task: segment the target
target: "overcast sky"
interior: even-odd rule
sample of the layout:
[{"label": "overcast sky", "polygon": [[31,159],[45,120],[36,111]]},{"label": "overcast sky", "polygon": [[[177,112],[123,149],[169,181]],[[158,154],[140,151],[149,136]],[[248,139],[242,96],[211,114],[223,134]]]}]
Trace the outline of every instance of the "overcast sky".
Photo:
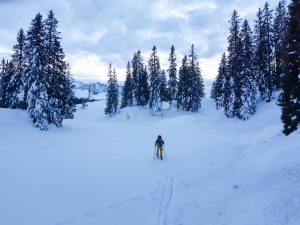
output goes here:
[{"label": "overcast sky", "polygon": [[[177,64],[181,64],[183,55],[188,54],[192,42],[195,46],[203,76],[207,78],[212,78],[216,77],[219,61],[222,53],[226,51],[229,21],[234,9],[238,10],[243,19],[248,19],[252,25],[258,8],[263,6],[265,1],[261,0],[140,0],[47,0],[43,1],[23,0],[0,0],[0,57],[8,58],[11,54],[12,47],[16,42],[16,35],[21,26],[26,32],[32,20],[39,11],[46,17],[49,10],[53,9],[56,17],[59,21],[59,29],[61,33],[62,43],[67,59],[71,66],[71,71],[77,79],[94,79],[106,81],[107,68],[110,61],[116,68],[118,79],[124,80],[127,61],[132,59],[133,53],[139,49],[143,52],[144,62],[147,62],[153,45],[157,45],[162,66],[166,70],[168,66],[168,56],[171,45],[175,45],[177,56]],[[277,5],[279,0],[269,0],[272,8]]]}]

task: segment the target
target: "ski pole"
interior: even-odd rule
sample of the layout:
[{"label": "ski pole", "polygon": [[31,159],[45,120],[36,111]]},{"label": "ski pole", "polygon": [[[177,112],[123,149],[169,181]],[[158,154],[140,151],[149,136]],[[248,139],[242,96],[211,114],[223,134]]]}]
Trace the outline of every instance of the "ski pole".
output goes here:
[{"label": "ski pole", "polygon": [[166,159],[166,147],[164,145],[164,156]]}]

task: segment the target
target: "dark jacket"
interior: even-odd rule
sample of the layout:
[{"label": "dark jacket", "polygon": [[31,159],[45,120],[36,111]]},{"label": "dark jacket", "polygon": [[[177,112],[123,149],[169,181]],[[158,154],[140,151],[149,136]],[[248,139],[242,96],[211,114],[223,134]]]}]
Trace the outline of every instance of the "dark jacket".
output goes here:
[{"label": "dark jacket", "polygon": [[160,139],[158,138],[155,143],[155,146],[163,146],[164,144],[164,142],[161,137]]}]

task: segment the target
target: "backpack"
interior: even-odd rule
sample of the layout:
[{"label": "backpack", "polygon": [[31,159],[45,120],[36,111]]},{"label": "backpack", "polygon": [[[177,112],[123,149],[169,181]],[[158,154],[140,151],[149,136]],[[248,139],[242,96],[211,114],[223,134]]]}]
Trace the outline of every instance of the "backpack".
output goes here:
[{"label": "backpack", "polygon": [[156,142],[157,146],[162,147],[163,145],[163,141],[161,137],[159,138],[158,138]]}]

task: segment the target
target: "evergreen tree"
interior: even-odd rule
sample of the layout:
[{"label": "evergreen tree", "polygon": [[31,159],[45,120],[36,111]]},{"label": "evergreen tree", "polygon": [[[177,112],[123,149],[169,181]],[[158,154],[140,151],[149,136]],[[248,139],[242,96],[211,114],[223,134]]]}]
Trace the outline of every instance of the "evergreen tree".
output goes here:
[{"label": "evergreen tree", "polygon": [[160,90],[161,82],[161,72],[159,58],[157,54],[157,50],[156,46],[154,46],[149,60],[149,69],[150,75],[149,73],[150,79],[150,91],[149,106],[152,111],[153,116],[154,115],[161,115],[162,107],[162,102]]},{"label": "evergreen tree", "polygon": [[270,10],[269,2],[266,2],[263,10],[262,11],[259,9],[255,26],[255,44],[256,48],[255,55],[257,79],[258,83],[258,87],[260,94],[261,98],[264,100],[270,101],[274,91],[275,90],[274,81],[273,46],[274,48],[273,35],[272,19],[273,20],[272,14],[272,10]]},{"label": "evergreen tree", "polygon": [[131,66],[129,61],[127,65],[126,78],[122,93],[122,99],[121,108],[123,108],[128,106],[132,106],[133,104],[133,81],[131,71]]},{"label": "evergreen tree", "polygon": [[9,83],[10,88],[12,91],[10,97],[10,106],[11,108],[15,108],[26,109],[26,100],[28,92],[28,91],[29,90],[25,89],[27,80],[25,76],[25,72],[27,67],[26,63],[25,52],[25,41],[26,37],[25,37],[23,29],[20,29],[20,30],[17,36],[17,43],[13,48],[12,62],[13,64],[14,70],[12,78]]},{"label": "evergreen tree", "polygon": [[175,50],[175,48],[172,44],[170,55],[169,54],[169,59],[170,65],[168,70],[169,74],[169,78],[168,85],[170,101],[170,105],[172,105],[172,102],[176,100],[177,97],[176,97],[178,89],[177,72],[177,68]]},{"label": "evergreen tree", "polygon": [[166,102],[169,101],[169,95],[167,87],[167,83],[165,71],[163,70],[162,69],[160,76],[160,96],[161,100]]},{"label": "evergreen tree", "polygon": [[115,70],[116,69],[112,70],[112,67],[110,63],[109,67],[108,76],[108,86],[106,98],[106,103],[105,114],[110,116],[114,116],[117,112],[118,110],[119,98],[118,87],[117,76]]},{"label": "evergreen tree", "polygon": [[76,99],[74,90],[75,86],[74,83],[74,79],[71,77],[70,68],[69,64],[66,64],[65,72],[65,76],[62,77],[62,86],[64,87],[64,91],[62,95],[60,101],[62,105],[60,107],[60,112],[63,119],[72,119],[74,118],[74,114],[76,111],[76,106],[74,101],[75,97]]},{"label": "evergreen tree", "polygon": [[194,50],[194,45],[191,46],[191,51],[189,57],[189,83],[188,81],[189,87],[189,101],[187,111],[197,112],[201,107],[201,100],[204,96],[204,89],[203,78],[202,78],[200,70],[198,60],[197,62],[197,57]]},{"label": "evergreen tree", "polygon": [[177,108],[182,110],[187,111],[188,107],[189,86],[189,68],[187,56],[185,55],[182,61],[182,64],[179,71],[178,94],[177,92]]},{"label": "evergreen tree", "polygon": [[4,58],[1,63],[1,73],[0,78],[1,76],[0,83],[0,107],[5,108],[10,108],[11,104],[11,97],[14,90],[12,88],[9,84],[13,76],[14,70],[13,64],[10,60],[10,62],[5,62]]},{"label": "evergreen tree", "polygon": [[138,105],[145,106],[148,102],[149,97],[148,86],[147,80],[148,80],[147,76],[147,72],[144,67],[143,61],[140,50],[136,53],[134,53],[134,56],[132,62],[132,70],[133,86],[134,94],[133,105]]},{"label": "evergreen tree", "polygon": [[5,76],[6,70],[6,63],[4,57],[1,62],[0,79],[0,108],[5,108],[6,94],[7,87],[6,74]]},{"label": "evergreen tree", "polygon": [[47,130],[49,123],[50,109],[49,98],[47,90],[50,84],[46,69],[46,59],[45,36],[45,29],[41,14],[37,14],[35,18],[33,19],[30,27],[27,33],[26,44],[26,62],[28,66],[25,76],[28,78],[28,95],[27,102],[28,108],[27,108],[29,116],[33,121],[34,125],[42,130]]},{"label": "evergreen tree", "polygon": [[149,90],[148,79],[148,75],[146,66],[144,66],[144,68],[141,72],[139,78],[139,94],[140,96],[139,101],[139,105],[144,106],[146,106],[148,104],[149,100]]},{"label": "evergreen tree", "polygon": [[228,76],[227,67],[227,61],[225,52],[222,56],[218,71],[218,74],[216,79],[213,83],[212,89],[211,92],[211,97],[215,100],[216,104],[216,108],[219,109],[223,107],[224,97],[224,89],[226,78],[227,74]]},{"label": "evergreen tree", "polygon": [[231,23],[230,30],[230,34],[228,38],[228,44],[229,42],[228,51],[228,58],[227,56],[228,64],[228,74],[225,79],[224,95],[224,99],[223,103],[226,116],[230,118],[236,116],[237,110],[241,107],[242,103],[242,99],[240,89],[241,91],[241,78],[240,80],[241,74],[241,47],[240,22],[240,17],[235,9],[231,18],[230,25]]},{"label": "evergreen tree", "polygon": [[136,106],[139,98],[138,94],[139,78],[140,70],[139,65],[140,67],[139,59],[137,53],[135,52],[131,63],[132,67],[132,71],[133,89],[133,105]]},{"label": "evergreen tree", "polygon": [[47,18],[45,21],[45,39],[46,61],[46,75],[49,80],[48,93],[49,103],[51,108],[50,113],[50,123],[54,123],[58,127],[62,125],[63,118],[73,118],[75,110],[75,106],[72,100],[74,96],[74,92],[72,90],[72,86],[70,78],[69,69],[69,65],[64,61],[65,56],[62,48],[60,42],[60,33],[57,29],[58,25],[58,21],[55,17],[52,9],[48,14]]},{"label": "evergreen tree", "polygon": [[249,24],[246,19],[243,24],[241,32],[242,52],[242,67],[240,79],[240,89],[239,91],[241,99],[241,104],[236,110],[236,115],[239,119],[246,120],[250,118],[255,112],[256,106],[256,85],[254,73],[254,65],[253,57],[254,59],[253,52],[254,52],[252,38],[252,32]]},{"label": "evergreen tree", "polygon": [[283,75],[284,69],[284,60],[286,56],[286,43],[285,43],[287,32],[287,20],[286,5],[285,0],[281,0],[278,5],[275,12],[275,16],[273,28],[274,32],[274,50],[275,64],[274,85],[277,90],[282,87],[281,86],[281,80]]},{"label": "evergreen tree", "polygon": [[288,8],[289,10],[287,37],[286,41],[287,43],[287,56],[284,65],[283,87],[283,91],[279,97],[279,101],[282,111],[281,119],[283,123],[284,127],[283,132],[286,135],[288,135],[297,129],[300,122],[300,44],[300,0],[292,0]]}]

